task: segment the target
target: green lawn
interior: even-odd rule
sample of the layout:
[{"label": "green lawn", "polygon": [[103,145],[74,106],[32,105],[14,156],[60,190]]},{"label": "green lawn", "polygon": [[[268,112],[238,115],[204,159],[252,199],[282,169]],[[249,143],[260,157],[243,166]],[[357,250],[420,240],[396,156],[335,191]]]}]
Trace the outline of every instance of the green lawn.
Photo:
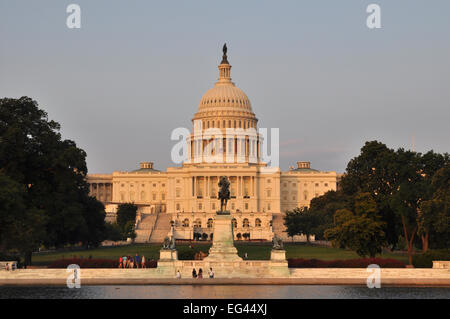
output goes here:
[{"label": "green lawn", "polygon": [[[101,248],[79,251],[69,251],[54,253],[39,253],[33,255],[33,264],[40,265],[44,265],[54,260],[64,258],[79,257],[88,258],[90,255],[93,258],[101,258],[114,259],[124,255],[129,255],[133,256],[137,253],[145,256],[148,260],[153,259],[159,259],[160,244],[148,244],[136,245]],[[355,252],[341,249],[321,246],[302,244],[292,244],[286,243],[284,246],[287,252],[287,258],[296,258],[330,260],[337,259],[347,259],[360,258]],[[238,254],[243,257],[246,251],[249,259],[258,260],[265,260],[270,259],[271,244],[249,243],[242,243],[236,242],[235,245],[238,250]],[[398,253],[385,253],[378,257],[397,259],[407,263],[407,255]],[[211,245],[207,243],[193,243],[193,247],[194,252],[200,251],[207,252]],[[192,251],[188,244],[181,244],[176,246],[181,259],[183,255]]]}]

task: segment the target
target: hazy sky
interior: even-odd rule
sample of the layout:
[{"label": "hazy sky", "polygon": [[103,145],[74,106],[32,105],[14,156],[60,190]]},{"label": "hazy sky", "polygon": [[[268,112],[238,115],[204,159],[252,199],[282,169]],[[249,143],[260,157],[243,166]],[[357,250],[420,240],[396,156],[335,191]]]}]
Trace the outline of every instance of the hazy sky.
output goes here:
[{"label": "hazy sky", "polygon": [[[64,138],[72,139],[87,152],[89,173],[109,173],[115,170],[132,170],[142,161],[154,161],[157,170],[172,166],[170,151],[175,142],[170,140],[171,130],[181,126],[191,129],[191,121],[202,95],[216,82],[223,43],[227,41],[232,80],[248,95],[261,127],[280,127],[280,160],[283,171],[298,160],[311,161],[313,168],[343,172],[349,159],[357,155],[365,141],[377,139],[394,148],[411,148],[414,135],[416,151],[450,152],[450,1],[379,1],[346,0],[274,1],[251,0],[241,1],[178,1],[44,0],[36,1],[0,0],[0,97],[31,96],[55,120],[61,123]],[[381,6],[382,29],[371,30],[366,27],[366,6],[374,2]],[[66,7],[73,2],[81,6],[81,29],[68,29]]]}]

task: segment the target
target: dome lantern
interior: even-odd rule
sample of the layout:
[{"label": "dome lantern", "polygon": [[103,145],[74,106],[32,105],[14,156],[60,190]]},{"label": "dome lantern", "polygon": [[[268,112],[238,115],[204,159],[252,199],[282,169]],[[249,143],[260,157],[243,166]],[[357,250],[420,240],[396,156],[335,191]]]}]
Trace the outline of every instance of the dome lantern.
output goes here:
[{"label": "dome lantern", "polygon": [[223,55],[221,63],[218,67],[219,69],[219,82],[231,82],[231,78],[230,74],[231,66],[228,61],[227,58],[227,49],[226,42],[223,47]]}]

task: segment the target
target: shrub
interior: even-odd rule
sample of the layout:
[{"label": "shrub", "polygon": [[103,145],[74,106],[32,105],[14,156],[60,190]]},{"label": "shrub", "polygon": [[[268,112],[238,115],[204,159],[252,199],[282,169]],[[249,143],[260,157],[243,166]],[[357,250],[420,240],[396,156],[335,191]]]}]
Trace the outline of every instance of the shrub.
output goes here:
[{"label": "shrub", "polygon": [[[108,259],[96,259],[74,258],[68,259],[62,259],[56,260],[52,262],[48,265],[48,268],[65,268],[72,264],[76,264],[80,266],[80,268],[118,268],[119,262],[118,260]],[[149,260],[145,263],[147,268],[157,268],[157,261],[153,260]]]},{"label": "shrub", "polygon": [[426,253],[413,255],[413,263],[414,267],[419,268],[432,268],[432,261],[435,260],[450,260],[450,250],[431,250],[427,252]]},{"label": "shrub", "polygon": [[399,260],[384,258],[366,258],[343,260],[332,260],[328,261],[315,259],[301,259],[288,259],[288,263],[289,267],[294,268],[365,268],[371,264],[376,264],[383,268],[405,268],[405,264]]},{"label": "shrub", "polygon": [[178,258],[181,260],[194,260],[195,256],[196,250],[191,249],[191,250],[178,251]]}]

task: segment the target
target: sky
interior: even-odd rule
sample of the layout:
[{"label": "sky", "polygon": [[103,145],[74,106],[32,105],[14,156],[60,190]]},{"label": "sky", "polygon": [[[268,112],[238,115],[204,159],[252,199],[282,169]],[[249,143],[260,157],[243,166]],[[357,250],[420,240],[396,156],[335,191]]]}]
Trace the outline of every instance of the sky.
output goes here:
[{"label": "sky", "polygon": [[[280,166],[283,171],[298,161],[310,161],[312,167],[320,170],[344,172],[349,160],[358,155],[365,141],[378,140],[395,149],[400,147],[421,152],[432,150],[442,153],[450,151],[450,2],[446,0],[423,1],[417,0],[382,1],[346,0],[271,1],[261,0],[232,1],[194,0],[189,1],[87,0],[42,0],[38,1],[0,0],[0,98],[32,97],[48,114],[49,118],[60,123],[63,138],[73,140],[86,151],[89,173],[106,173],[136,169],[141,161],[154,161],[156,170],[178,165],[171,162],[170,151],[177,142],[170,139],[171,131],[179,126],[192,130],[191,121],[203,94],[217,81],[222,45],[227,42],[232,79],[248,96],[261,128],[280,128]],[[366,7],[373,2],[381,7],[381,29],[368,29]],[[68,29],[66,8],[73,2],[81,7],[81,29]]]}]

